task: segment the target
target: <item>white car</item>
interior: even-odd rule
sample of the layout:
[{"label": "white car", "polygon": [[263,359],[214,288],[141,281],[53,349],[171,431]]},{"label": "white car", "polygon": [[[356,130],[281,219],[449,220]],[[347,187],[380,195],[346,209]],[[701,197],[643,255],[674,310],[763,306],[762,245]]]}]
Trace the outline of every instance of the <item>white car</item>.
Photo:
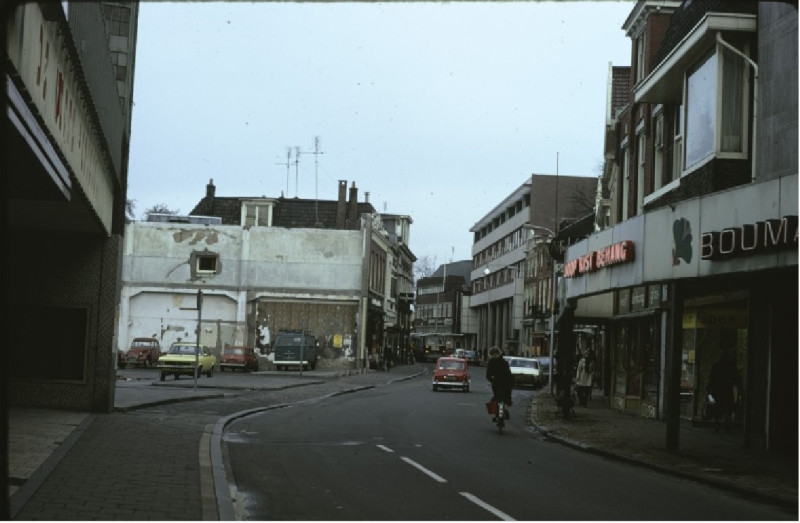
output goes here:
[{"label": "white car", "polygon": [[543,371],[543,367],[538,359],[512,356],[504,358],[508,361],[513,376],[515,380],[515,385],[523,386],[526,385],[535,388],[541,387],[545,382],[547,378]]}]

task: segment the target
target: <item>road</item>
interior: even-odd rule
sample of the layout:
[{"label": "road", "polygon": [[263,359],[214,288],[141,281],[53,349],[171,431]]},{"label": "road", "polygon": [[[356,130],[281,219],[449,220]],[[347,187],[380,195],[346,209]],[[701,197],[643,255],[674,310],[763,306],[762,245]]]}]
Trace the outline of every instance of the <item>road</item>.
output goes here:
[{"label": "road", "polygon": [[[430,375],[349,395],[304,401],[241,418],[228,425],[223,439],[229,479],[237,490],[237,518],[251,520],[749,520],[786,519],[786,513],[706,486],[548,443],[526,424],[524,413],[512,409],[512,420],[500,435],[483,409],[490,393],[480,368],[474,370],[472,392],[431,392]],[[515,390],[515,406],[525,405],[528,391]]]}]

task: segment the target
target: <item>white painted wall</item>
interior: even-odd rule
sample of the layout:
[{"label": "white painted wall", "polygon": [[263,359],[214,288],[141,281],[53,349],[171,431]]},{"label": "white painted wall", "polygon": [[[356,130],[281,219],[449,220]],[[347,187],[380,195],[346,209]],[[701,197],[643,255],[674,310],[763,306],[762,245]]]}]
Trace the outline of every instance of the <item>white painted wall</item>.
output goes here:
[{"label": "white painted wall", "polygon": [[[134,337],[156,335],[164,348],[179,340],[194,340],[197,323],[196,297],[199,288],[204,292],[201,343],[219,347],[225,343],[244,344],[247,338],[246,316],[248,303],[261,297],[304,299],[323,302],[340,301],[352,303],[360,296],[363,256],[361,231],[254,227],[247,229],[236,226],[135,222],[127,225],[123,261],[120,318],[117,336],[119,347],[125,351]],[[218,274],[193,278],[189,261],[192,251],[217,253],[219,257]]]}]

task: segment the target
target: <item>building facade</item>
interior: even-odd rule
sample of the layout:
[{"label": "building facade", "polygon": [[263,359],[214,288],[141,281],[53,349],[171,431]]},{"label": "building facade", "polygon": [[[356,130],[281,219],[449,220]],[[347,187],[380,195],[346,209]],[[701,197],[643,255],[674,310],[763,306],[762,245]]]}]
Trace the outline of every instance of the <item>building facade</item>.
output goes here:
[{"label": "building facade", "polygon": [[[113,409],[115,382],[114,328],[120,292],[120,269],[124,229],[128,158],[138,4],[66,3],[20,3],[3,17],[2,43],[4,92],[0,110],[7,125],[0,144],[5,186],[3,218],[7,220],[4,262],[6,293],[9,305],[9,346],[25,348],[10,352],[3,372],[9,377],[10,404],[103,412]],[[46,336],[32,336],[45,329]]]},{"label": "building facade", "polygon": [[[474,311],[477,321],[477,348],[482,351],[493,346],[499,347],[509,354],[533,354],[534,339],[538,345],[543,332],[534,332],[532,299],[538,288],[539,278],[552,282],[556,275],[542,273],[535,279],[528,275],[533,270],[525,266],[530,258],[531,238],[548,243],[553,238],[559,223],[567,223],[593,210],[597,179],[589,177],[534,174],[469,229],[473,234],[470,308]],[[537,304],[545,303],[547,296],[538,296]]]},{"label": "building facade", "polygon": [[797,208],[798,204],[797,8],[784,2],[638,2],[623,27],[632,41],[633,60],[628,106],[620,113],[612,140],[614,166],[606,168],[612,225],[567,248],[564,271],[567,305],[574,310],[575,319],[606,317],[610,368],[607,392],[612,407],[665,421],[667,447],[678,448],[681,422],[704,426],[711,367],[725,354],[734,360],[737,373],[732,428],[740,433],[744,445],[797,456]]},{"label": "building facade", "polygon": [[[225,345],[249,345],[269,356],[273,339],[280,330],[307,330],[315,335],[327,362],[365,364],[370,355],[383,348],[386,325],[408,320],[397,312],[399,284],[394,279],[396,240],[384,230],[384,224],[369,202],[359,202],[355,183],[350,189],[350,200],[346,201],[347,181],[339,181],[339,200],[307,200],[278,198],[218,197],[212,179],[203,198],[189,217],[167,216],[166,221],[134,222],[128,225],[123,264],[123,286],[118,337],[121,350],[135,337],[156,337],[164,347],[176,341],[194,341],[199,321],[201,343],[210,346],[218,355]],[[401,239],[408,236],[410,218],[394,216],[388,221],[401,229]],[[198,292],[203,292],[202,312],[196,309]],[[414,257],[408,249],[404,250],[407,257]]]}]

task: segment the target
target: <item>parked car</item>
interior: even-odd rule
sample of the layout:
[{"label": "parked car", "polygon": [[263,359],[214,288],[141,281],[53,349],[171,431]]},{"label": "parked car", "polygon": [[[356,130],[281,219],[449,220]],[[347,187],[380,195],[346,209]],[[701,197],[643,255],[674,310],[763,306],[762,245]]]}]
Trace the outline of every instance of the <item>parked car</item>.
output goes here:
[{"label": "parked car", "polygon": [[150,367],[156,365],[161,354],[161,350],[159,342],[154,338],[138,337],[133,339],[129,348],[126,354],[126,364],[131,366]]},{"label": "parked car", "polygon": [[432,381],[432,390],[436,391],[440,388],[451,388],[460,389],[464,392],[469,392],[470,382],[471,382],[467,360],[461,358],[447,357],[441,357],[436,360]]},{"label": "parked car", "polygon": [[546,382],[546,378],[542,371],[542,366],[539,360],[535,358],[516,357],[512,356],[507,358],[516,386],[530,386],[534,388],[539,388]]},{"label": "parked car", "polygon": [[225,347],[219,364],[220,372],[229,369],[234,371],[239,370],[246,371],[250,370],[255,371],[259,371],[259,361],[254,349],[250,347],[242,346],[229,346]]},{"label": "parked car", "polygon": [[[547,384],[549,379],[551,361],[550,357],[546,356],[540,356],[535,358],[540,362],[540,368],[543,379],[543,384]],[[557,369],[556,366],[553,366],[552,375],[553,373],[553,379],[555,379]]]},{"label": "parked car", "polygon": [[199,376],[204,373],[208,378],[212,377],[214,368],[216,364],[216,358],[206,346],[198,346],[193,342],[178,342],[172,344],[167,353],[161,356],[158,360],[157,368],[160,372],[160,380],[164,382],[166,375],[173,374],[176,380],[182,375]]},{"label": "parked car", "polygon": [[126,352],[122,350],[118,349],[117,350],[117,368],[124,369],[126,366]]},{"label": "parked car", "polygon": [[482,359],[479,352],[475,350],[465,350],[463,357],[469,364],[474,365],[481,365]]}]

